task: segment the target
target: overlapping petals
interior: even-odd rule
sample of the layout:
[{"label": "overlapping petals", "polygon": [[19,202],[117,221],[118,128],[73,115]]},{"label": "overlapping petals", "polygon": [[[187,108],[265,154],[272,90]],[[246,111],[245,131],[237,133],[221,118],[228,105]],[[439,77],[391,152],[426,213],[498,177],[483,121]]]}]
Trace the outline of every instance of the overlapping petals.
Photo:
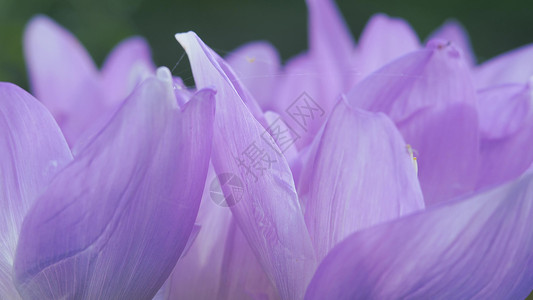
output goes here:
[{"label": "overlapping petals", "polygon": [[[342,21],[336,20],[312,33],[310,51],[294,58],[280,71],[274,71],[277,62],[267,46],[250,45],[229,56],[231,67],[191,33],[177,35],[190,57],[197,87],[214,86],[223,91],[220,100],[236,99],[237,107],[231,102],[217,102],[217,112],[225,109],[223,129],[231,128],[234,133],[224,132],[225,139],[215,142],[218,154],[212,155],[216,173],[231,171],[244,177],[246,188],[253,188],[262,195],[246,193],[241,202],[231,208],[235,222],[228,223],[229,217],[225,217],[223,237],[224,257],[217,260],[216,292],[210,294],[222,299],[236,297],[301,297],[301,285],[285,286],[285,282],[306,282],[293,277],[293,273],[271,267],[272,261],[287,263],[284,256],[263,252],[270,247],[257,242],[256,223],[263,224],[267,213],[258,215],[247,205],[264,205],[268,200],[264,186],[259,188],[249,170],[240,164],[240,155],[254,143],[265,146],[259,138],[278,115],[288,125],[295,125],[287,115],[286,106],[303,91],[317,97],[319,105],[324,105],[326,117],[315,122],[296,145],[296,152],[289,150],[283,155],[290,160],[291,172],[298,180],[298,196],[317,260],[325,258],[307,291],[308,298],[401,297],[411,295],[423,297],[452,297],[494,295],[509,293],[515,298],[523,297],[531,285],[531,273],[519,263],[528,260],[532,245],[524,210],[531,207],[529,191],[522,193],[526,179],[520,179],[504,187],[487,190],[521,175],[531,163],[526,151],[521,151],[520,156],[508,159],[509,165],[497,165],[495,157],[511,151],[519,145],[529,149],[529,117],[528,86],[512,87],[494,96],[478,89],[471,74],[475,61],[466,35],[458,23],[451,22],[444,25],[424,48],[420,48],[417,37],[405,22],[380,15],[374,18],[365,33],[365,41],[356,48],[340,34],[339,50],[318,42],[337,37],[323,33],[343,29]],[[491,290],[489,281],[496,282],[500,277],[482,277],[488,269],[480,267],[476,279],[460,281],[454,262],[461,262],[462,271],[492,261],[497,258],[503,263],[494,267],[508,266],[497,288]],[[334,62],[348,57],[347,52],[359,62],[369,63],[358,81],[350,76],[348,83],[316,84],[322,77],[339,78],[355,70]],[[312,27],[330,18],[339,18],[330,2],[309,1]],[[258,94],[257,82],[248,80],[250,75],[254,78],[280,79],[277,93]],[[493,238],[507,239],[514,230],[524,233],[507,246],[486,255]],[[394,45],[397,36],[405,36],[403,46],[387,52],[375,52],[376,45]],[[517,196],[520,209],[509,209],[505,218],[498,212]],[[348,93],[347,100],[333,106],[330,99],[337,99],[350,84],[357,83]],[[269,67],[253,68],[249,59],[263,56]],[[253,130],[231,112],[255,118]],[[365,264],[365,257],[376,260],[360,271],[355,264]],[[501,142],[502,137],[506,140],[493,150],[484,146],[488,142]],[[389,34],[380,39],[370,33],[374,30]],[[379,261],[383,255],[396,262],[392,265]],[[441,291],[445,284],[457,287],[447,293]],[[384,253],[402,249],[405,240],[405,249],[395,256]],[[279,175],[276,167],[266,172],[267,176]],[[412,276],[404,276],[409,268],[418,268]],[[365,276],[366,272],[375,272],[375,282]],[[429,257],[418,264],[416,253]],[[235,268],[236,260],[246,262],[246,266]],[[236,137],[251,137],[251,142],[242,142]],[[275,111],[263,115],[259,107]],[[300,211],[293,211],[298,224]],[[262,98],[260,106],[255,103],[255,97]],[[519,244],[524,250],[512,252]],[[250,112],[241,112],[244,103]],[[507,232],[497,230],[502,223]],[[386,280],[378,280],[385,275],[393,277]],[[323,15],[317,12],[316,7],[322,7]],[[513,287],[507,280],[520,283]],[[439,284],[439,276],[448,280]],[[269,192],[278,191],[275,184]],[[514,99],[510,107],[506,99]],[[485,190],[482,194],[464,197]],[[265,273],[272,282],[265,282]],[[379,247],[385,240],[387,247]]]},{"label": "overlapping petals", "polygon": [[435,31],[430,37],[430,39],[439,39],[448,41],[452,43],[460,50],[463,57],[467,64],[473,67],[476,63],[476,59],[472,47],[470,43],[470,39],[466,31],[460,23],[454,20],[448,21]]},{"label": "overlapping petals", "polygon": [[[254,117],[253,112],[259,113],[257,104],[224,61],[209,49],[193,32],[175,35],[187,52],[190,60],[197,88],[217,86],[217,111],[214,128],[212,162],[217,173],[230,173],[238,175],[243,183],[243,199],[236,205],[231,207],[232,213],[251,247],[266,273],[274,283],[281,297],[285,299],[294,299],[301,298],[316,264],[313,250],[298,200],[289,166],[276,144],[262,138],[266,129]],[[253,174],[242,166],[242,160],[247,159],[243,154],[250,147],[258,147],[263,153],[260,159],[271,167],[267,172]],[[233,191],[225,190],[228,194]]]},{"label": "overlapping petals", "polygon": [[86,130],[94,126],[101,126],[107,119],[99,122],[101,118],[110,117],[113,111],[132,91],[135,86],[148,76],[154,74],[154,67],[151,61],[149,48],[144,40],[139,38],[133,38],[122,43],[109,55],[100,74],[90,56],[76,38],[63,28],[45,16],[36,16],[27,26],[24,38],[24,48],[33,94],[51,111],[70,145],[74,146]]},{"label": "overlapping petals", "polygon": [[124,103],[109,123],[78,155],[75,160],[58,174],[25,217],[18,243],[15,265],[15,280],[18,290],[25,299],[94,298],[151,298],[166,280],[184,248],[192,230],[204,184],[211,147],[212,127],[214,116],[214,91],[201,90],[183,107],[178,107],[171,85],[172,80],[168,71],[159,78],[147,79]]},{"label": "overlapping petals", "polygon": [[[431,35],[425,47],[406,21],[380,14],[371,18],[356,45],[333,0],[307,0],[309,15],[309,50],[289,60],[283,67],[274,46],[264,42],[249,43],[222,59],[193,32],[176,34],[190,61],[196,87],[188,87],[163,66],[155,72],[145,40],[138,38],[126,39],[109,55],[100,72],[82,46],[71,34],[46,17],[38,16],[28,24],[24,40],[32,88],[37,99],[12,84],[0,83],[0,172],[4,184],[0,192],[0,298],[19,299],[363,299],[524,299],[533,288],[533,108],[531,44],[478,65],[466,32],[457,21],[449,21]],[[213,195],[231,197],[232,203],[211,199]],[[241,185],[220,183],[228,175]]]},{"label": "overlapping petals", "polygon": [[14,258],[20,230],[24,217],[34,202],[35,198],[44,190],[57,171],[72,160],[72,156],[65,140],[51,114],[32,96],[17,86],[7,83],[0,83],[0,172],[2,182],[0,192],[0,294],[2,298],[11,299],[20,299],[12,280]]},{"label": "overlapping petals", "polygon": [[503,54],[488,61],[475,68],[474,73],[477,86],[479,89],[502,84],[515,83],[526,83],[533,75],[533,68],[529,62],[533,59],[533,45],[528,45],[504,54]]},{"label": "overlapping petals", "polygon": [[480,174],[478,181],[478,187],[493,186],[504,183],[517,177],[527,170],[533,161],[533,118],[533,105],[531,84],[510,84],[493,87],[479,92],[479,107],[480,129],[482,134],[480,151],[481,155]]},{"label": "overlapping petals", "polygon": [[331,251],[321,264],[308,288],[306,299],[398,299],[402,298],[435,299],[524,299],[531,291],[533,284],[533,233],[531,229],[533,225],[533,176],[530,174],[514,182],[470,198],[432,208],[424,212],[375,227],[352,235]]},{"label": "overlapping petals", "polygon": [[416,34],[406,22],[400,19],[391,18],[385,15],[379,14],[371,18],[362,33],[359,42],[355,56],[355,67],[357,81],[359,81],[371,73],[401,56],[419,49],[421,47]]},{"label": "overlapping petals", "polygon": [[406,55],[377,71],[355,87],[348,95],[348,99],[351,104],[366,110],[384,112],[396,123],[406,142],[412,146],[418,156],[420,184],[424,193],[425,202],[429,204],[437,203],[474,190],[476,181],[479,153],[478,121],[476,107],[476,94],[467,66],[462,59],[459,51],[444,41],[435,40],[430,42],[425,49]]},{"label": "overlapping petals", "polygon": [[306,192],[300,191],[300,195],[305,204],[305,218],[319,259],[323,258],[331,248],[351,233],[413,212],[424,208],[422,193],[417,178],[416,163],[411,156],[408,147],[392,122],[382,114],[375,114],[353,109],[342,99],[332,113],[322,132],[313,145],[316,149],[311,150],[316,154],[310,156],[303,173],[302,181],[299,187]]},{"label": "overlapping petals", "polygon": [[245,85],[263,110],[272,110],[275,106],[274,95],[281,73],[281,64],[279,56],[276,49],[270,44],[263,42],[258,42],[246,45],[229,54],[226,58],[227,63],[231,66],[240,82]]},{"label": "overlapping petals", "polygon": [[166,284],[161,290],[157,299],[218,299],[220,294],[221,284],[224,279],[222,272],[222,267],[224,263],[226,255],[225,249],[234,250],[227,246],[229,242],[228,236],[232,220],[231,211],[224,207],[217,206],[210,198],[210,182],[216,178],[214,168],[210,166],[207,177],[207,183],[204,190],[199,211],[196,222],[201,226],[199,233],[188,252],[180,258]]}]

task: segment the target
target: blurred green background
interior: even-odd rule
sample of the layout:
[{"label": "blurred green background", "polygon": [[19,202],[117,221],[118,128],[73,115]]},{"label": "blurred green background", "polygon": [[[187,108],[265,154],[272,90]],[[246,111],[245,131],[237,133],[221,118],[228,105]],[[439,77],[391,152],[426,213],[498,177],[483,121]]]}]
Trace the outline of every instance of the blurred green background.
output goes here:
[{"label": "blurred green background", "polygon": [[[0,81],[10,81],[27,88],[27,82],[21,42],[25,24],[34,15],[40,13],[48,15],[74,33],[90,52],[97,64],[101,64],[109,50],[123,38],[134,35],[144,36],[150,43],[156,64],[173,67],[183,52],[174,39],[174,33],[191,30],[196,31],[205,42],[222,55],[246,42],[254,40],[268,40],[278,49],[284,60],[304,50],[307,44],[307,14],[304,0],[195,0],[174,1],[157,0],[0,0]],[[478,1],[458,0],[436,1],[412,0],[399,1],[383,0],[370,0],[348,1],[339,0],[337,2],[356,39],[371,15],[382,12],[408,20],[423,40],[437,27],[450,17],[459,20],[468,30],[479,62],[505,51],[533,41],[533,1]]]}]

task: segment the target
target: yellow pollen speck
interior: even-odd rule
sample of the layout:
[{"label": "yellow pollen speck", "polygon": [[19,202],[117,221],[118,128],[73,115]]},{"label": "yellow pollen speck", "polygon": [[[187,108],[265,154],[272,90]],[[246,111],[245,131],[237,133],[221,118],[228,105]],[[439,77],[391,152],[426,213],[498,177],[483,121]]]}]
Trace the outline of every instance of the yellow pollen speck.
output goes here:
[{"label": "yellow pollen speck", "polygon": [[255,60],[255,57],[250,57],[252,58],[246,58],[248,62],[252,63],[255,62],[256,58]]},{"label": "yellow pollen speck", "polygon": [[418,175],[418,168],[417,157],[414,156],[414,152],[415,154],[416,150],[414,150],[410,144],[406,144],[406,148],[409,155],[411,159],[416,172]]}]

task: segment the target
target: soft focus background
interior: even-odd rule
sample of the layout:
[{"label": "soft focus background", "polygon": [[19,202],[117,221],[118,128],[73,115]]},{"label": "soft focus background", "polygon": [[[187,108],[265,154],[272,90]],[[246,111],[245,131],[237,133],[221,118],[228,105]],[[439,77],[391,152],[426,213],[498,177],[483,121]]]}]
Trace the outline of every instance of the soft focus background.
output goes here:
[{"label": "soft focus background", "polygon": [[[255,40],[268,40],[276,46],[284,60],[304,50],[307,43],[307,13],[304,0],[186,0],[182,1],[152,0],[0,0],[0,81],[10,81],[27,88],[27,82],[22,50],[22,35],[25,24],[34,15],[40,13],[48,15],[74,33],[88,49],[98,65],[102,63],[108,51],[122,39],[134,35],[142,35],[151,43],[155,63],[172,68],[184,52],[174,39],[174,33],[193,30],[210,46],[223,55],[245,42]],[[396,1],[388,0],[360,0],[356,1],[340,0],[337,2],[355,37],[358,38],[365,23],[373,13],[382,12],[408,20],[423,40],[437,27],[450,17],[458,20],[468,29],[478,61],[483,61],[504,51],[533,42],[533,1],[490,1],[451,0],[441,1],[413,0]],[[173,74],[187,77],[186,61],[183,61]]]}]

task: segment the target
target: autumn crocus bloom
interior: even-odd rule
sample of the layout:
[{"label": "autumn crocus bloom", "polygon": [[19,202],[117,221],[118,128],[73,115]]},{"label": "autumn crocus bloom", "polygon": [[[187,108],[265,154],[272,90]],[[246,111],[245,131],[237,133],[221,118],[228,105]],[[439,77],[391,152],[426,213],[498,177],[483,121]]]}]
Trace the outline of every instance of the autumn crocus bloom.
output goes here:
[{"label": "autumn crocus bloom", "polygon": [[[197,88],[188,90],[163,67],[154,76],[152,71],[136,73],[131,63],[117,64],[116,76],[106,77],[123,83],[133,73],[133,84],[110,104],[92,103],[91,116],[73,126],[80,107],[76,96],[96,79],[76,79],[78,89],[57,98],[66,101],[47,105],[65,133],[71,129],[75,153],[73,158],[62,134],[46,109],[26,93],[8,83],[0,86],[5,137],[2,152],[12,158],[1,165],[8,187],[2,199],[6,246],[2,263],[2,293],[30,299],[80,298],[171,299],[409,299],[524,299],[533,289],[533,184],[533,115],[530,80],[533,70],[525,63],[532,55],[532,47],[525,47],[477,66],[463,29],[455,22],[444,24],[423,46],[406,22],[379,14],[371,19],[356,45],[331,1],[307,0],[310,18],[309,50],[281,66],[276,51],[267,43],[253,43],[240,48],[223,60],[192,31],[175,36],[188,54]],[[209,199],[209,183],[219,174],[233,174],[241,179],[240,200],[222,208]],[[53,83],[59,85],[70,72],[59,72]],[[94,90],[111,95],[105,83]],[[234,192],[228,185],[222,187],[226,196]],[[56,57],[58,49],[51,48],[47,55]],[[32,153],[30,144],[44,150]]]},{"label": "autumn crocus bloom", "polygon": [[[532,52],[531,47],[522,48],[477,66],[465,33],[457,23],[449,22],[434,33],[424,46],[405,21],[378,14],[370,20],[356,46],[333,5],[330,1],[309,0],[310,24],[310,49],[281,67],[275,49],[263,42],[246,45],[223,60],[192,32],[175,35],[189,56],[197,88],[213,86],[218,90],[212,156],[213,174],[230,172],[239,175],[243,182],[243,199],[230,208],[231,214],[222,211],[204,198],[198,221],[208,231],[201,231],[187,255],[180,260],[161,294],[161,298],[230,299],[256,298],[309,299],[396,299],[400,298],[447,299],[523,299],[533,290],[533,177],[528,170],[533,160],[533,121],[530,79],[533,71],[525,62]],[[250,166],[243,165],[251,145],[255,145],[273,161],[268,170],[252,176]],[[304,93],[308,103],[305,128],[290,110]],[[295,143],[290,147],[272,130],[273,124],[282,124]],[[265,131],[271,134],[274,144],[263,138]]]}]

